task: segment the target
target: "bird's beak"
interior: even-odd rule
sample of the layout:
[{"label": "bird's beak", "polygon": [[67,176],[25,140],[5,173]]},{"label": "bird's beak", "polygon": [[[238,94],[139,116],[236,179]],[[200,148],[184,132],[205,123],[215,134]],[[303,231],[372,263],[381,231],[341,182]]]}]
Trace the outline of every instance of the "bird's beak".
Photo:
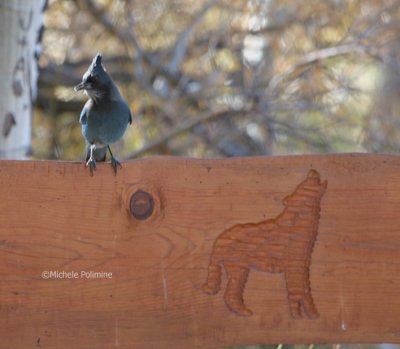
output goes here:
[{"label": "bird's beak", "polygon": [[85,84],[86,83],[82,82],[80,83],[74,87],[75,92],[76,91],[79,91],[83,89],[85,89]]}]

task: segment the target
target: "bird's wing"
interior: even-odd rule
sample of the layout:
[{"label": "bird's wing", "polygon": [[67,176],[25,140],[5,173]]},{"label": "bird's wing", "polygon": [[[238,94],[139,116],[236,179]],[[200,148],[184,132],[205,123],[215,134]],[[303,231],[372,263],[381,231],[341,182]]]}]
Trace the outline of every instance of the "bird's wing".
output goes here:
[{"label": "bird's wing", "polygon": [[132,113],[129,109],[129,124],[132,124]]},{"label": "bird's wing", "polygon": [[84,106],[82,110],[80,115],[79,122],[83,125],[87,124],[87,120],[89,116],[91,108],[92,107],[91,100],[89,99]]},{"label": "bird's wing", "polygon": [[79,122],[83,125],[87,123],[87,111],[86,107],[84,107],[81,112],[79,120]]}]

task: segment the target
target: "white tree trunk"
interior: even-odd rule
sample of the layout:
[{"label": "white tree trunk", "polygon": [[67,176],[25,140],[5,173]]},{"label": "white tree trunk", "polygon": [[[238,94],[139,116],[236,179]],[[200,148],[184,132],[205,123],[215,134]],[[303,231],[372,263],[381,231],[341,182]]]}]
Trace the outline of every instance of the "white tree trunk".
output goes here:
[{"label": "white tree trunk", "polygon": [[29,156],[31,149],[31,132],[32,100],[36,97],[36,93],[38,72],[37,59],[40,47],[40,39],[43,28],[43,14],[47,0],[0,0],[0,158],[13,159],[25,159]]}]

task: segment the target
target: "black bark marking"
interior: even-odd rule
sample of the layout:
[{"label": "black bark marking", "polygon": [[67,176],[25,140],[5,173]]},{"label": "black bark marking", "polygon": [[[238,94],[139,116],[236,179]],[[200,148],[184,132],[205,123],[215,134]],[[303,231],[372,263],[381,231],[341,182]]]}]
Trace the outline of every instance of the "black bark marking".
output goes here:
[{"label": "black bark marking", "polygon": [[22,82],[18,75],[19,72],[23,74],[24,74],[25,70],[25,61],[24,57],[20,57],[17,61],[15,67],[14,66],[13,76],[12,89],[15,96],[18,97],[22,96],[23,92],[24,91]]},{"label": "black bark marking", "polygon": [[29,16],[27,21],[25,23],[25,19],[21,17],[19,17],[19,26],[22,30],[26,32],[29,31],[30,28],[32,24],[33,14],[33,12],[32,7],[29,12]]},{"label": "black bark marking", "polygon": [[3,124],[3,129],[2,131],[3,137],[7,138],[9,135],[11,131],[12,127],[16,125],[16,121],[14,115],[10,112],[8,112],[5,117],[5,120]]}]

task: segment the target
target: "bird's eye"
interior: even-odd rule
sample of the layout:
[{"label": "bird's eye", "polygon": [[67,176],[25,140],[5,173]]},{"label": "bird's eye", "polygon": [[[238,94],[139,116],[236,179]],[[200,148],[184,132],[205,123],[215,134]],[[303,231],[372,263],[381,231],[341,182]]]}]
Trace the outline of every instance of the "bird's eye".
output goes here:
[{"label": "bird's eye", "polygon": [[87,82],[92,83],[96,82],[96,77],[91,75],[87,78]]}]

